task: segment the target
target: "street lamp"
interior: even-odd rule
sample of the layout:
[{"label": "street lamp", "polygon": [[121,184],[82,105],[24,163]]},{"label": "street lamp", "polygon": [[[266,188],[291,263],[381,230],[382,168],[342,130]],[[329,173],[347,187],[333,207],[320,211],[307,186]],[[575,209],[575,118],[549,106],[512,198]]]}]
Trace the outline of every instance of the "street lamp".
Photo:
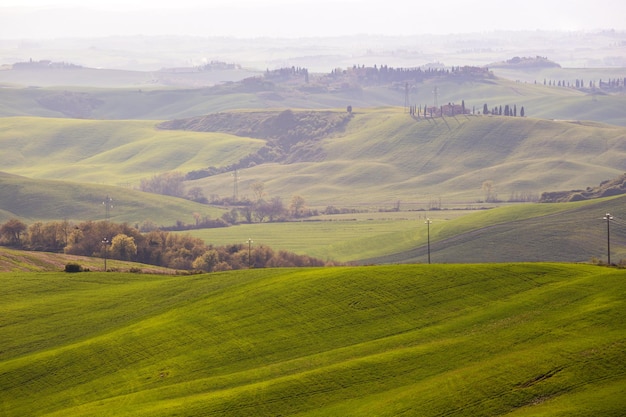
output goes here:
[{"label": "street lamp", "polygon": [[425,222],[426,225],[427,223],[427,240],[428,260],[428,264],[432,263],[431,262],[430,249],[430,225],[432,222],[428,217]]},{"label": "street lamp", "polygon": [[613,216],[610,215],[610,213],[606,213],[605,217],[603,217],[603,220],[606,220],[607,224],[607,251],[608,265],[611,265],[610,250],[610,221],[613,220]]},{"label": "street lamp", "polygon": [[104,270],[106,273],[107,269],[107,258],[108,250],[107,246],[111,243],[110,242],[106,236],[105,238],[103,238],[102,242],[104,246]]},{"label": "street lamp", "polygon": [[251,245],[253,242],[251,238],[250,237],[247,241],[248,245],[248,269],[252,268],[251,267]]}]

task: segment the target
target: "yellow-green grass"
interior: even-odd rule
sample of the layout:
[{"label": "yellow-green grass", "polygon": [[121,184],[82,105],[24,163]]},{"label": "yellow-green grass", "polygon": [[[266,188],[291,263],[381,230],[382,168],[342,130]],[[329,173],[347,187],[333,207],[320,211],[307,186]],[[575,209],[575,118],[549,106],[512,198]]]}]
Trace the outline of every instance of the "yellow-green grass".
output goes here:
[{"label": "yellow-green grass", "polygon": [[56,179],[107,184],[130,184],[137,186],[141,179],[165,172],[176,171],[183,173],[211,166],[221,166],[233,163],[264,145],[264,141],[218,133],[206,133],[160,130],[155,128],[156,121],[105,121],[17,117],[0,119],[0,145],[3,149],[3,171],[34,178]]},{"label": "yellow-green grass", "polygon": [[237,226],[225,228],[193,230],[182,232],[202,239],[208,244],[219,246],[245,243],[251,238],[254,246],[262,245],[270,247],[275,250],[282,250],[307,255],[328,261],[347,262],[387,255],[407,250],[426,241],[427,233],[424,225],[427,218],[437,223],[442,223],[467,215],[473,211],[457,210],[453,211],[422,211],[387,213],[364,213],[323,216],[303,221],[243,224]]},{"label": "yellow-green grass", "polygon": [[285,250],[314,257],[325,260],[345,262],[357,259],[368,258],[395,252],[415,244],[416,238],[421,234],[417,232],[416,221],[408,220],[362,220],[358,221],[285,222],[277,223],[246,224],[227,228],[194,230],[185,232],[202,239],[209,244],[223,245],[247,242],[251,238],[254,246],[261,245],[268,246],[275,250]]},{"label": "yellow-green grass", "polygon": [[[613,216],[610,231],[612,264],[626,260],[626,212],[624,208],[626,197],[618,196],[601,199],[571,203],[549,204],[528,204],[500,208],[472,214],[447,222],[433,222],[430,229],[432,261],[448,263],[463,262],[552,261],[588,262],[594,260],[605,262],[608,260],[607,227],[604,217],[607,212]],[[422,238],[418,244],[399,253],[367,259],[361,262],[385,263],[425,262],[427,258],[427,245]]]},{"label": "yellow-green grass", "polygon": [[442,416],[550,415],[555,416],[620,415],[626,406],[626,330],[623,317],[626,312],[626,281],[621,270],[566,264],[501,264],[497,265],[417,265],[313,269],[254,270],[185,277],[171,277],[102,273],[0,274],[3,290],[0,294],[0,408],[4,416],[90,416],[94,415],[139,416],[273,416],[277,415],[322,416]]},{"label": "yellow-green grass", "polygon": [[[398,109],[372,109],[358,112],[343,134],[324,140],[322,147],[325,156],[322,161],[288,164],[265,164],[241,170],[240,193],[251,195],[249,187],[252,182],[263,181],[268,196],[280,196],[286,199],[295,194],[301,194],[309,205],[319,207],[328,205],[343,206],[361,203],[376,203],[388,207],[397,201],[426,203],[441,197],[444,206],[460,202],[468,203],[483,200],[485,195],[482,185],[490,180],[498,197],[505,200],[515,193],[533,193],[537,195],[544,191],[578,189],[621,175],[626,157],[626,128],[587,122],[546,121],[541,119],[470,116],[429,120],[415,120]],[[232,196],[232,178],[226,174],[188,182],[188,186],[199,186],[209,193]]]},{"label": "yellow-green grass", "polygon": [[[250,239],[257,245],[265,245],[277,250],[283,250],[341,262],[380,263],[427,262],[427,245],[429,232],[432,245],[432,261],[449,263],[480,262],[537,261],[541,260],[586,262],[593,258],[606,259],[606,225],[601,218],[609,211],[616,219],[612,233],[614,241],[612,250],[614,263],[626,257],[626,212],[623,208],[626,197],[618,197],[559,204],[532,203],[504,206],[487,210],[403,212],[397,217],[376,216],[368,213],[349,216],[325,216],[323,221],[250,224],[227,228],[197,230],[189,232],[194,236],[202,238],[208,244],[221,245],[243,243]],[[432,221],[429,231],[425,223],[427,217]]]},{"label": "yellow-green grass", "polygon": [[[346,131],[325,140],[320,146],[324,157],[320,160],[290,164],[263,164],[242,170],[239,188],[241,196],[250,195],[249,184],[258,181],[264,182],[268,196],[280,196],[285,200],[300,193],[311,206],[343,206],[356,203],[382,204],[388,207],[399,200],[425,203],[441,197],[443,204],[476,202],[485,198],[482,183],[492,181],[495,193],[504,200],[514,193],[539,193],[553,190],[582,188],[621,175],[626,157],[626,128],[589,122],[550,121],[528,118],[465,116],[428,120],[414,120],[400,108],[372,108],[357,111]],[[0,142],[3,147],[4,171],[35,178],[61,179],[112,184],[137,184],[141,178],[168,171],[186,172],[210,166],[226,166],[263,146],[264,141],[223,134],[156,130],[152,121],[92,121],[42,118],[0,118]],[[187,183],[188,187],[200,186],[207,196],[215,194],[225,197],[234,194],[231,172]]]},{"label": "yellow-green grass", "polygon": [[[35,252],[11,249],[4,247],[0,247],[0,272],[39,272],[62,271],[68,263],[73,263],[91,271],[100,271],[104,270],[104,260],[100,258],[87,257],[57,253],[41,252]],[[144,264],[122,261],[111,259],[107,259],[107,270],[129,271],[133,270],[147,273],[174,274],[176,271],[167,268]]]},{"label": "yellow-green grass", "polygon": [[224,211],[218,208],[178,198],[157,195],[120,187],[94,184],[84,184],[65,181],[34,179],[0,173],[0,221],[5,221],[11,218],[18,218],[27,223],[38,221],[68,220],[76,222],[92,220],[105,220],[107,212],[104,203],[107,196],[112,199],[112,207],[109,211],[109,220],[120,223],[125,222],[132,226],[144,224],[147,220],[157,226],[169,226],[179,221],[188,224],[194,223],[194,213],[213,218],[220,217]]}]

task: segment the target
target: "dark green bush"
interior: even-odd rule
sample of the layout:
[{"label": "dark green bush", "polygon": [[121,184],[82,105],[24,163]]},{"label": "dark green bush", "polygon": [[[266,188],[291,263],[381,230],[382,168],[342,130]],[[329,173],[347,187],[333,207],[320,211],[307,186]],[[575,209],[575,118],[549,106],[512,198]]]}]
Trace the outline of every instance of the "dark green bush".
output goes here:
[{"label": "dark green bush", "polygon": [[76,263],[69,263],[65,265],[65,272],[71,273],[82,272],[83,272],[83,270],[82,266]]}]

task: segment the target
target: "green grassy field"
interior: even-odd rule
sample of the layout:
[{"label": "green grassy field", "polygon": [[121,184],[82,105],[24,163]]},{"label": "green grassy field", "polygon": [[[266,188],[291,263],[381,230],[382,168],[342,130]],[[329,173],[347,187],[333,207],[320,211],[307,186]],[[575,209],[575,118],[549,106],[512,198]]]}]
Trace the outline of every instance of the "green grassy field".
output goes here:
[{"label": "green grassy field", "polygon": [[[4,247],[0,247],[0,272],[53,272],[63,271],[67,263],[74,263],[79,265],[85,269],[92,271],[104,271],[104,260],[99,258],[44,252],[35,252],[11,249]],[[133,262],[120,261],[112,259],[107,259],[107,269],[122,272],[132,272],[131,270],[144,273],[167,274],[176,274],[175,270],[153,265],[141,264]]]},{"label": "green grassy field", "polygon": [[[424,210],[435,201],[447,209],[471,206],[486,198],[482,185],[491,180],[494,194],[503,201],[513,194],[585,188],[622,174],[626,152],[626,128],[589,121],[556,121],[533,118],[462,116],[425,120],[412,118],[400,107],[355,108],[353,118],[344,131],[320,141],[316,159],[289,164],[262,164],[239,170],[239,195],[251,197],[250,184],[263,181],[266,198],[281,197],[286,206],[293,195],[301,195],[309,207],[323,209],[328,205],[371,210],[390,209],[401,202],[404,209]],[[104,218],[102,202],[107,194],[115,200],[111,220],[138,225],[148,220],[158,225],[170,225],[178,221],[193,223],[193,212],[213,218],[221,216],[222,209],[130,190],[143,178],[167,171],[185,172],[211,166],[226,166],[264,146],[264,141],[221,133],[156,130],[156,122],[141,120],[84,120],[26,117],[0,118],[3,171],[25,177],[0,176],[0,222],[16,216],[28,222],[39,220],[96,220]],[[534,222],[513,224],[493,234],[486,229],[497,223],[491,212],[483,217],[471,218],[466,222],[449,222],[444,229],[433,226],[433,238],[441,262],[472,262],[526,260],[586,261],[602,254],[602,236],[592,224],[601,214],[579,219],[582,225],[561,219],[544,224],[543,217]],[[199,232],[209,243],[240,242],[252,238],[262,244],[338,261],[424,262],[425,231],[406,223],[359,223],[353,224],[265,225]],[[495,80],[483,83],[457,83],[457,94],[468,95],[467,103],[489,94],[506,103],[514,95],[540,101],[545,86]],[[206,196],[230,197],[233,193],[233,178],[230,172],[185,183],[188,188],[200,187]],[[582,112],[581,93],[566,89],[556,89],[541,102],[569,103]],[[162,105],[180,103],[173,98],[196,91],[159,91]],[[570,232],[564,241],[554,242],[563,229]],[[446,89],[455,83],[441,86],[443,100]],[[524,250],[514,244],[524,241]],[[621,109],[615,101],[610,109]],[[626,255],[620,248],[615,255]]]},{"label": "green grassy field", "polygon": [[[309,205],[319,207],[330,205],[343,206],[367,203],[389,208],[397,201],[426,204],[433,199],[441,198],[444,205],[475,202],[485,199],[482,183],[492,180],[497,196],[506,200],[512,193],[525,192],[539,194],[545,191],[582,188],[622,174],[626,151],[624,144],[625,128],[588,122],[561,122],[527,118],[464,116],[440,119],[414,120],[400,108],[367,109],[357,113],[341,136],[325,139],[321,146],[322,160],[289,164],[262,164],[241,171],[240,194],[249,193],[250,183],[263,181],[268,196],[280,196],[287,201],[294,194],[302,195]],[[197,186],[220,195],[233,195],[229,173],[189,182],[188,186]]]},{"label": "green grassy field", "polygon": [[[434,225],[431,229],[435,242],[431,247],[434,262],[493,262],[516,261],[556,261],[587,262],[596,259],[607,262],[607,227],[603,217],[608,212],[615,216],[611,228],[611,243],[612,263],[626,260],[626,213],[625,208],[626,196],[614,197],[567,204],[534,204],[498,209],[479,213],[440,225]],[[405,252],[398,256],[392,256],[394,262],[408,262],[423,261],[427,247],[423,245],[413,253]],[[370,261],[383,262],[382,257]],[[385,262],[391,262],[392,258],[387,258]]]},{"label": "green grassy field", "polygon": [[38,118],[19,118],[0,118],[0,144],[3,149],[3,171],[34,178],[54,179],[114,185],[127,184],[137,186],[142,178],[149,178],[153,175],[171,171],[179,171],[184,174],[190,171],[214,165],[228,165],[261,147],[264,141],[223,134],[157,130],[153,121],[115,121]]},{"label": "green grassy field", "polygon": [[275,250],[285,250],[326,260],[344,262],[397,252],[416,243],[417,239],[422,238],[421,233],[417,233],[416,220],[360,220],[358,221],[335,221],[246,224],[227,228],[194,230],[185,232],[202,239],[206,242],[217,246],[245,242],[249,239],[253,239],[254,245],[268,246]]},{"label": "green grassy field", "polygon": [[[389,208],[398,201],[425,207],[429,201],[440,198],[444,205],[476,202],[485,198],[482,183],[490,180],[499,199],[506,199],[514,193],[533,193],[537,195],[544,191],[582,188],[622,174],[626,151],[624,140],[626,128],[592,122],[553,121],[529,118],[462,116],[434,119],[413,119],[400,108],[372,108],[358,110],[344,131],[317,144],[315,162],[306,159],[290,164],[261,164],[240,170],[240,196],[250,195],[250,184],[261,180],[269,197],[281,196],[286,202],[295,194],[301,194],[310,206],[318,207],[366,204]],[[54,179],[115,185],[137,185],[142,178],[169,171],[187,172],[211,166],[223,167],[238,161],[264,145],[265,141],[220,133],[157,130],[153,121],[105,121],[35,118],[0,118],[0,143],[3,147],[3,171],[32,178]],[[186,183],[188,187],[201,187],[205,195],[233,196],[233,184],[231,172]],[[245,119],[245,112],[238,112]]]},{"label": "green grassy field", "polygon": [[111,221],[121,223],[125,222],[133,226],[142,224],[147,220],[159,226],[167,226],[175,224],[177,220],[190,224],[194,223],[194,212],[213,218],[220,217],[224,211],[218,208],[181,199],[136,191],[128,188],[93,184],[33,179],[0,173],[0,199],[2,203],[0,213],[0,223],[12,218],[18,218],[27,223],[37,221],[68,220],[78,222],[92,220],[103,220],[107,217],[104,202],[107,196],[111,197],[113,208],[109,211]]},{"label": "green grassy field", "polygon": [[587,262],[594,258],[606,261],[606,223],[601,220],[607,211],[615,217],[612,229],[612,262],[626,259],[626,213],[624,209],[625,196],[607,198],[571,203],[546,204],[534,203],[510,205],[484,210],[445,210],[390,213],[365,213],[340,216],[325,216],[323,221],[253,224],[227,228],[196,230],[188,232],[210,244],[221,245],[245,242],[250,237],[256,245],[265,245],[277,250],[284,250],[308,255],[327,260],[364,263],[427,263],[427,247],[428,231],[424,219],[431,218],[430,234],[432,261],[441,263],[549,261]]},{"label": "green grassy field", "polygon": [[0,412],[3,416],[90,416],[94,415],[207,416],[339,416],[444,416],[554,416],[621,415],[626,405],[626,341],[623,317],[626,312],[626,283],[623,270],[568,264],[496,264],[492,265],[428,265],[310,269],[255,270],[182,277],[102,273],[0,274],[3,290],[0,296]]}]

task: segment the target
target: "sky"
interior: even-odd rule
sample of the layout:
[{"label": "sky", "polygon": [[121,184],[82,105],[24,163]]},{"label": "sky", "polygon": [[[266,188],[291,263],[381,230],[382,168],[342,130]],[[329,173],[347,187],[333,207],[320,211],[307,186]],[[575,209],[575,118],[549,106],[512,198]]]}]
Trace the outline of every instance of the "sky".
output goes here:
[{"label": "sky", "polygon": [[78,0],[2,0],[0,7],[0,39],[28,39],[78,37],[99,37],[115,35],[171,35],[220,36],[246,38],[271,37],[329,37],[351,35],[410,35],[488,32],[502,30],[533,30],[590,31],[607,29],[626,30],[626,2],[622,0],[607,0],[598,2],[573,0],[309,0],[149,0],[114,0],[100,1]]}]

